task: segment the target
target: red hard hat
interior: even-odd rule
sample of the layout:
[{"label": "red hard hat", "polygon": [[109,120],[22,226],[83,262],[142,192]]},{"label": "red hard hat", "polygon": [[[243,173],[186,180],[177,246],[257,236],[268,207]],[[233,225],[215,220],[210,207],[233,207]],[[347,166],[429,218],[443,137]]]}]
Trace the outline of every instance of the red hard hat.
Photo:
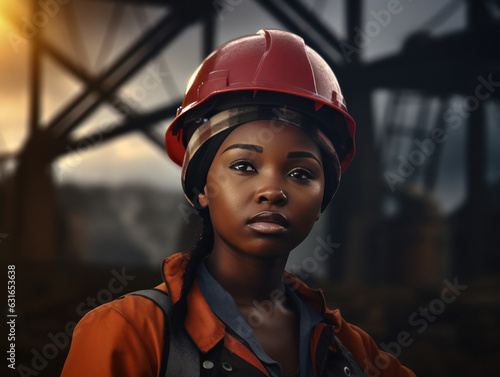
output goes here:
[{"label": "red hard hat", "polygon": [[[245,36],[226,43],[217,49],[204,60],[190,79],[181,108],[167,130],[165,138],[167,154],[176,164],[182,165],[185,152],[185,141],[183,137],[186,124],[197,118],[204,118],[211,109],[208,103],[220,96],[227,98],[227,94],[245,91],[262,92],[268,92],[276,98],[287,98],[296,97],[313,103],[313,112],[317,112],[326,106],[342,115],[335,122],[326,120],[326,128],[336,128],[333,133],[347,135],[340,140],[331,140],[339,156],[342,172],[346,169],[355,154],[354,136],[355,132],[355,122],[348,113],[337,79],[328,64],[298,36],[289,32],[278,30],[262,30],[254,35]],[[330,130],[322,130],[328,135]]]}]

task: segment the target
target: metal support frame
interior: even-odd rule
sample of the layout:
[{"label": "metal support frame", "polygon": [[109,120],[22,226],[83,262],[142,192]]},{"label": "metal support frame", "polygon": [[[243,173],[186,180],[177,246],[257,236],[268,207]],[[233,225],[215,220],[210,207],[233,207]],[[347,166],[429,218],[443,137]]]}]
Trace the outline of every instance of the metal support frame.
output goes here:
[{"label": "metal support frame", "polygon": [[[202,53],[204,57],[214,49],[215,29],[215,10],[212,3],[199,0],[123,0],[101,0],[115,3],[115,11],[107,29],[96,64],[100,65],[113,42],[126,4],[159,6],[167,9],[168,13],[151,27],[104,71],[94,76],[83,58],[83,66],[69,59],[40,33],[33,40],[30,54],[30,100],[29,137],[25,147],[17,156],[22,171],[24,162],[34,160],[26,157],[34,153],[48,166],[55,158],[98,136],[103,143],[132,131],[140,131],[157,146],[163,148],[163,137],[156,134],[152,126],[163,119],[173,116],[180,100],[144,114],[132,111],[106,135],[93,134],[87,137],[74,140],[69,137],[101,104],[106,102],[119,110],[119,104],[124,102],[116,93],[129,79],[155,57],[187,27],[199,21],[202,25]],[[255,0],[261,7],[271,14],[289,30],[303,36],[307,44],[319,52],[341,78],[351,112],[359,112],[358,116],[361,133],[357,140],[361,156],[367,143],[373,142],[371,115],[361,111],[362,107],[371,106],[369,98],[374,88],[385,87],[396,91],[410,89],[418,90],[423,95],[435,95],[443,99],[451,93],[469,94],[471,82],[475,82],[478,74],[493,74],[495,81],[500,76],[499,64],[490,64],[500,60],[498,41],[493,38],[481,37],[499,34],[500,24],[491,19],[485,20],[485,8],[481,1],[468,1],[470,30],[440,38],[429,38],[423,43],[410,39],[401,52],[391,57],[366,65],[358,54],[352,55],[352,64],[347,64],[342,53],[342,41],[328,28],[320,17],[300,0]],[[40,123],[41,69],[41,56],[48,56],[69,72],[84,84],[84,90],[52,118],[44,128]],[[362,7],[367,3],[361,0],[346,1],[348,43],[355,45],[355,26],[361,26]],[[479,186],[484,190],[484,177],[480,181],[478,169],[469,164],[468,170],[472,172],[469,187],[471,195],[480,191]],[[457,9],[460,5],[458,0],[425,23],[425,27],[431,27]],[[31,175],[20,172],[19,187],[33,187]],[[84,55],[80,34],[75,31],[73,43],[79,55]],[[481,56],[480,61],[476,64],[477,72],[469,69],[469,56]],[[427,181],[435,182],[436,168],[427,173]],[[18,189],[18,202],[25,200],[25,189]],[[485,142],[478,140],[479,136],[475,134],[470,144],[478,145]],[[39,8],[37,0],[32,0],[32,12]],[[446,80],[447,74],[462,78],[460,80]],[[473,119],[475,124],[485,121],[476,114]],[[19,26],[21,17],[10,15]],[[474,215],[475,219],[484,212],[484,208]],[[498,97],[500,91],[495,91],[492,96]],[[357,176],[365,173],[364,167]],[[402,65],[407,69],[398,71]],[[69,9],[68,18],[73,15]],[[355,161],[352,169],[357,169]]]},{"label": "metal support frame", "polygon": [[278,20],[290,31],[302,36],[308,45],[314,49],[334,68],[339,68],[343,65],[340,45],[340,41],[324,24],[317,16],[307,8],[299,0],[291,0],[287,1],[281,0],[256,0],[260,5],[274,16]]},{"label": "metal support frame", "polygon": [[[63,110],[48,124],[47,128],[53,138],[65,136],[92,113],[103,100],[109,100],[113,92],[151,59],[159,53],[182,29],[191,23],[182,12],[173,11],[163,18],[133,46],[123,53],[109,69],[94,80],[87,77],[87,89]],[[96,91],[99,95],[94,100],[92,96]]]},{"label": "metal support frame", "polygon": [[[41,69],[40,64],[40,47],[36,40],[40,37],[37,35],[34,42],[32,43],[30,51],[30,76],[31,84],[30,103],[29,126],[31,134],[39,131],[40,107],[40,73]],[[40,5],[34,2],[32,7],[34,13],[38,11]]]},{"label": "metal support frame", "polygon": [[[24,149],[17,155],[18,167],[15,179],[15,204],[7,216],[7,225],[13,238],[12,247],[20,255],[36,259],[53,258],[55,247],[55,217],[54,188],[46,169],[54,158],[89,140],[97,135],[70,141],[69,135],[73,131],[105,101],[116,107],[122,100],[114,93],[148,62],[157,55],[183,30],[193,23],[203,20],[205,35],[204,42],[206,51],[213,47],[214,31],[213,14],[206,5],[195,8],[190,4],[179,1],[161,3],[169,8],[169,13],[144,33],[142,37],[116,59],[110,67],[94,78],[86,69],[69,59],[39,33],[32,45],[30,69],[31,75],[30,135]],[[86,85],[83,92],[56,114],[46,126],[42,127],[39,122],[40,104],[40,65],[42,54],[47,55]],[[179,102],[146,113],[141,115],[130,109],[124,121],[105,135],[99,135],[103,143],[131,131],[139,130],[158,147],[164,148],[163,137],[155,132],[150,126],[164,119],[174,115]],[[33,211],[45,215],[41,217],[28,215]],[[105,46],[111,45],[113,37],[109,37],[105,42]],[[13,23],[21,18],[11,14]],[[114,25],[116,26],[120,17],[115,15]],[[43,194],[44,200],[38,199]],[[35,7],[40,5],[33,1]]]}]

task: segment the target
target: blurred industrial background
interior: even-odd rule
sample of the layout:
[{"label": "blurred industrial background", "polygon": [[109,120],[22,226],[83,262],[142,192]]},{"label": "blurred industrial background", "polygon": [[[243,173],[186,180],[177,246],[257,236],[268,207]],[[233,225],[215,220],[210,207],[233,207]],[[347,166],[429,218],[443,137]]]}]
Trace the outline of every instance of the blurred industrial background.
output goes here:
[{"label": "blurred industrial background", "polygon": [[[7,286],[7,265],[16,265],[16,370],[0,367],[20,376],[58,376],[62,368],[74,325],[87,310],[127,292],[160,284],[160,260],[173,253],[188,250],[196,236],[198,220],[182,196],[179,170],[164,153],[163,135],[179,104],[190,75],[208,53],[225,41],[266,28],[279,28],[298,33],[330,63],[341,83],[350,113],[357,122],[357,156],[343,178],[339,192],[309,238],[291,256],[289,269],[315,286],[324,287],[330,307],[339,307],[346,319],[368,331],[380,345],[394,353],[420,376],[498,375],[496,363],[500,354],[500,81],[500,1],[496,0],[130,0],[0,0],[0,256]],[[326,261],[315,260],[313,252],[319,246],[333,249]],[[7,326],[2,326],[2,344],[7,345]],[[7,294],[0,300],[7,315]]]}]

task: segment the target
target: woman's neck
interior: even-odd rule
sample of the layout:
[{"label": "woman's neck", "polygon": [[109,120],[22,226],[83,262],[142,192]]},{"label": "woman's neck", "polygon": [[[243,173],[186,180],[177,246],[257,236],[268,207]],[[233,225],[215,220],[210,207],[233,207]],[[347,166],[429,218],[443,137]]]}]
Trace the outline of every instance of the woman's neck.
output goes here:
[{"label": "woman's neck", "polygon": [[220,247],[215,247],[207,262],[207,268],[212,275],[231,295],[240,307],[251,306],[255,301],[272,300],[273,296],[284,293],[283,273],[288,256],[263,257],[240,253]]}]

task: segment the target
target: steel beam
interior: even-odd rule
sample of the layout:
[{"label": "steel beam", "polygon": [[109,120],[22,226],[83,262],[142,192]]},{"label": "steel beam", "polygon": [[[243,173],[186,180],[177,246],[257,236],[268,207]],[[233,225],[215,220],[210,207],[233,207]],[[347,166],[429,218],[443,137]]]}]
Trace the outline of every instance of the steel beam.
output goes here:
[{"label": "steel beam", "polygon": [[[162,110],[153,112],[146,115],[139,115],[130,108],[126,117],[133,121],[125,128],[127,132],[137,129],[144,132],[150,132],[146,128],[151,125],[151,122],[157,122],[167,117],[175,115],[175,109],[180,105],[180,101],[176,101],[174,105],[165,107],[169,110],[165,112]],[[48,42],[41,40],[40,42],[45,52],[80,80],[92,86],[94,80],[84,69],[79,67],[72,61],[62,54]],[[68,140],[67,136],[59,139],[55,142],[52,148],[54,155],[58,155],[62,153],[61,148],[66,144],[70,145],[75,144]],[[119,106],[116,104],[123,104],[124,102],[119,96],[112,94],[105,97],[104,99],[119,110]],[[100,86],[95,86],[96,89],[103,97],[105,94]],[[159,143],[159,139],[154,139],[155,144]],[[159,114],[163,114],[163,118],[156,116]],[[134,128],[130,128],[130,124],[134,124]],[[95,135],[91,135],[92,140]],[[63,152],[68,149],[63,148]],[[171,110],[172,106],[174,110]]]},{"label": "steel beam", "polygon": [[[40,62],[40,47],[38,41],[40,37],[38,32],[30,46],[30,76],[31,85],[30,102],[29,125],[30,132],[35,133],[39,131],[40,107],[40,73],[41,69]],[[32,6],[34,13],[38,10],[39,6],[36,1],[32,1]]]},{"label": "steel beam", "polygon": [[[194,20],[187,18],[185,13],[181,11],[173,11],[164,17],[148,32],[136,43],[130,48],[103,74],[98,77],[90,83],[85,91],[73,101],[48,124],[47,128],[53,139],[69,134],[75,128],[95,110],[103,100],[110,96],[113,92],[151,59],[158,54],[165,45],[169,42]],[[96,98],[92,98],[97,90],[99,92]]]},{"label": "steel beam", "polygon": [[[180,104],[179,102],[150,112],[146,114],[140,114],[133,117],[130,117],[123,123],[109,126],[107,132],[99,131],[80,138],[76,140],[72,140],[55,143],[53,150],[54,156],[59,156],[78,149],[82,148],[90,143],[95,143],[96,139],[99,145],[101,145],[135,130],[144,130],[145,132],[156,123],[167,118],[175,116],[176,110]],[[164,148],[164,143],[162,139],[160,145],[163,150]],[[154,139],[155,144],[159,144],[160,140]]]},{"label": "steel beam", "polygon": [[[321,30],[325,32],[326,36],[319,32],[314,33],[316,26],[322,23],[312,12],[307,11],[308,15],[305,21],[307,28],[299,25],[297,21],[302,19],[302,14],[295,13],[292,17],[286,9],[296,12],[297,8],[290,8],[290,4],[284,1],[268,0],[256,0],[260,5],[270,13],[290,31],[302,36],[308,45],[317,51],[331,67],[337,68],[342,65],[342,61],[341,54],[338,50],[339,43],[336,38],[324,25]],[[333,54],[324,47],[329,45],[337,54]],[[318,42],[318,36],[325,38],[324,43]]]}]

